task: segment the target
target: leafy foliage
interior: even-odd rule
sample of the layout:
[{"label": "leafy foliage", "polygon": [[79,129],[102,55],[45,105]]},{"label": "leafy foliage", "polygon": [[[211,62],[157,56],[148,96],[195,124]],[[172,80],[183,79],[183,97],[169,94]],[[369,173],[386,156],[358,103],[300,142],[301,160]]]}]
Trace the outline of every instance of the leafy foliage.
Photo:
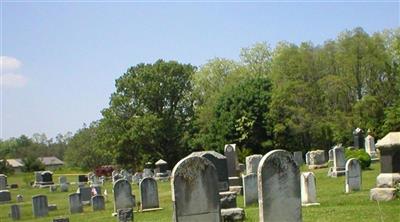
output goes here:
[{"label": "leafy foliage", "polygon": [[24,172],[42,171],[43,169],[44,171],[45,167],[41,161],[37,158],[34,156],[27,156],[26,158],[22,159],[23,165],[22,169],[20,169]]},{"label": "leafy foliage", "polygon": [[354,158],[357,159],[360,163],[362,169],[367,169],[370,167],[371,163],[371,158],[369,154],[364,150],[360,149],[345,149],[345,155],[346,159]]}]

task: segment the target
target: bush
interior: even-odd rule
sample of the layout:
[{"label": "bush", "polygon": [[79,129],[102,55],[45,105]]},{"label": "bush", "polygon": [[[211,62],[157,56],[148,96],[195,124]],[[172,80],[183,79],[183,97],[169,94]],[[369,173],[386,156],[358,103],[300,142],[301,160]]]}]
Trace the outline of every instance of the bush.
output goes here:
[{"label": "bush", "polygon": [[39,159],[30,156],[22,160],[24,165],[22,168],[22,171],[25,172],[41,171],[45,169],[45,167]]},{"label": "bush", "polygon": [[355,158],[359,161],[362,168],[362,169],[366,169],[370,167],[371,163],[371,158],[369,154],[364,150],[360,149],[346,149],[345,151],[345,155],[346,159]]}]

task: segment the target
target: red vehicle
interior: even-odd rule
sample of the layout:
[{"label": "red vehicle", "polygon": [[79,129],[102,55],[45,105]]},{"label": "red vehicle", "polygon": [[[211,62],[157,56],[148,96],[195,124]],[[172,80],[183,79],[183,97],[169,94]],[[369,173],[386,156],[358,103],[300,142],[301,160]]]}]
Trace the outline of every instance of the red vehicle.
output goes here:
[{"label": "red vehicle", "polygon": [[100,166],[95,169],[95,175],[98,176],[107,176],[107,177],[111,176],[113,171],[114,171],[115,167],[112,165],[103,165],[105,166]]}]

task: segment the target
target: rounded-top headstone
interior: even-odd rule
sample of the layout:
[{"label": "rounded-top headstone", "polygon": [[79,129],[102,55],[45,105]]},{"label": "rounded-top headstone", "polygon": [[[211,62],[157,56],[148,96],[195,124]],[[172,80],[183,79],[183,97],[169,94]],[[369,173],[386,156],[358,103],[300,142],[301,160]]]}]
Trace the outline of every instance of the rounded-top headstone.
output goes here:
[{"label": "rounded-top headstone", "polygon": [[218,180],[216,168],[211,162],[205,158],[197,156],[188,156],[178,162],[173,169],[171,184],[172,188],[173,214],[173,221],[204,221],[217,222],[221,221],[220,210],[220,203],[218,189]]},{"label": "rounded-top headstone", "polygon": [[302,221],[301,206],[300,174],[299,168],[293,158],[292,154],[284,150],[274,150],[267,153],[261,160],[258,169],[259,211],[260,222],[273,221],[288,221],[295,222]]}]

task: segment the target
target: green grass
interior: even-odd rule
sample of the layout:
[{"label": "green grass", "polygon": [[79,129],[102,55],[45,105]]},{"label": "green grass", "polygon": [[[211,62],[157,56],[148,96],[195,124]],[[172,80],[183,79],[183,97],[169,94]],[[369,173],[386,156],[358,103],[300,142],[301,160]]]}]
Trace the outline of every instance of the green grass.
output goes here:
[{"label": "green grass", "polygon": [[[375,186],[376,177],[379,173],[379,164],[376,163],[371,166],[371,170],[363,171],[363,187],[362,191],[349,194],[344,194],[344,176],[336,179],[327,177],[327,168],[323,169],[313,170],[317,178],[317,191],[318,201],[322,204],[319,206],[303,207],[303,221],[307,222],[330,221],[388,221],[386,222],[400,221],[400,200],[379,203],[369,200],[369,190]],[[20,188],[15,190],[10,190],[12,195],[12,202],[0,205],[0,222],[11,221],[7,216],[10,209],[10,205],[16,203],[16,194],[22,194],[24,197],[24,202],[20,203],[22,212],[22,221],[44,221],[49,222],[55,217],[64,215],[69,217],[71,222],[83,222],[87,221],[98,222],[116,221],[116,218],[111,216],[113,209],[113,199],[111,189],[112,185],[109,181],[105,186],[108,192],[108,200],[106,203],[106,210],[101,212],[93,212],[90,206],[85,206],[84,213],[70,215],[68,212],[68,193],[63,193],[59,192],[52,193],[47,189],[33,189],[23,182],[33,177],[33,173],[29,174],[18,174],[8,177],[9,184],[14,183],[19,184]],[[172,213],[170,186],[170,182],[158,182],[160,205],[164,210],[134,214],[135,221],[171,221]],[[48,196],[48,201],[52,204],[57,204],[59,210],[50,212],[48,217],[36,219],[32,217],[31,197],[38,194],[44,194]],[[255,204],[245,209],[246,215],[246,221],[258,221],[258,206]],[[133,185],[132,188],[138,202],[139,199],[138,185]],[[237,200],[239,207],[243,207],[243,197],[239,196]],[[68,181],[76,181],[76,176],[72,175],[68,175]],[[70,185],[70,194],[78,188],[74,185]],[[54,180],[57,181],[60,174],[54,174]],[[304,166],[301,171],[308,171]]]}]

